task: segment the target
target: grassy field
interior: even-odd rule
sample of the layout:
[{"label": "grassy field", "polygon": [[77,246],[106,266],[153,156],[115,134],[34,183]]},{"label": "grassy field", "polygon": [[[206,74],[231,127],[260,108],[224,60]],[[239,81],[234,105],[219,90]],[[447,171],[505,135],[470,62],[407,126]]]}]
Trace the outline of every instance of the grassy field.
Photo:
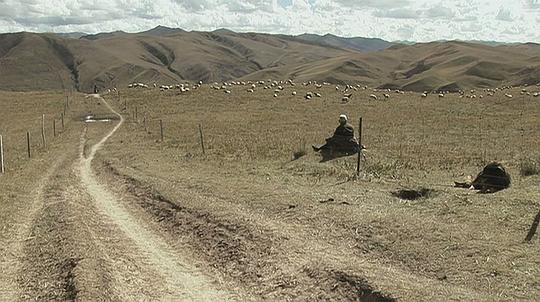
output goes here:
[{"label": "grassy field", "polygon": [[[124,112],[129,118],[126,127],[113,139],[102,160],[122,174],[143,181],[179,203],[219,218],[221,223],[242,226],[265,235],[251,243],[278,252],[265,256],[255,255],[246,248],[244,257],[258,264],[258,272],[266,277],[263,281],[244,277],[243,283],[262,289],[257,293],[267,297],[312,298],[325,299],[325,292],[315,292],[310,296],[297,296],[300,286],[272,292],[272,284],[290,278],[314,280],[308,272],[316,271],[318,277],[335,270],[365,277],[383,292],[405,300],[435,300],[475,298],[481,300],[533,299],[540,291],[538,244],[523,244],[523,239],[539,207],[538,175],[520,176],[520,169],[524,163],[538,164],[540,153],[535,143],[540,141],[539,99],[520,94],[520,89],[505,91],[515,95],[510,100],[501,91],[494,96],[474,99],[450,95],[440,98],[435,94],[422,99],[418,93],[391,94],[386,101],[382,96],[383,92],[357,91],[349,103],[341,103],[342,94],[331,85],[320,88],[299,86],[286,88],[273,98],[273,89],[248,93],[244,86],[230,87],[231,94],[205,86],[198,90],[182,94],[175,91],[161,92],[154,90],[122,90],[120,99],[115,95],[104,96]],[[310,145],[323,142],[334,130],[340,113],[348,114],[355,129],[359,117],[363,118],[363,144],[368,147],[360,179],[355,176],[356,156],[321,163],[319,156],[311,151]],[[453,181],[476,175],[487,162],[500,161],[512,175],[513,184],[510,189],[492,195],[482,195],[468,190],[453,188]],[[192,242],[210,250],[204,257],[225,266],[225,271],[235,270],[248,271],[254,268],[230,266],[236,260],[207,245],[199,237]],[[427,188],[434,191],[429,197],[410,202],[397,199],[390,193],[403,188]],[[206,155],[201,152],[198,124],[203,128]],[[320,92],[322,96],[308,101],[302,97],[307,91]],[[308,155],[293,161],[293,153],[305,147]],[[165,142],[160,142],[159,119],[164,124]],[[371,92],[379,96],[378,102],[368,99]],[[528,91],[539,91],[538,87],[530,87]],[[146,113],[146,130],[143,122]]]},{"label": "grassy field", "polygon": [[[115,193],[130,196],[157,196],[182,210],[169,215],[169,208],[151,204],[153,198],[134,199],[153,216],[165,235],[193,248],[189,251],[233,286],[242,287],[255,297],[273,300],[344,300],[367,299],[358,292],[377,293],[403,301],[442,301],[455,300],[500,301],[516,300],[533,301],[540,293],[539,247],[537,236],[529,243],[522,242],[540,205],[539,175],[521,176],[522,166],[538,166],[540,158],[539,98],[520,94],[521,88],[505,91],[515,96],[510,100],[501,91],[492,97],[469,99],[454,95],[421,97],[416,93],[389,93],[391,98],[384,100],[383,92],[357,90],[350,102],[343,104],[336,87],[288,86],[274,98],[272,89],[248,93],[245,86],[231,86],[231,95],[205,86],[182,95],[176,91],[122,89],[120,96],[110,93],[103,97],[123,113],[127,121],[97,155],[97,173]],[[32,189],[32,175],[38,175],[47,164],[46,157],[61,153],[62,144],[77,140],[81,117],[89,114],[108,116],[105,106],[92,104],[82,95],[74,95],[68,121],[75,124],[73,133],[52,140],[53,149],[38,150],[41,114],[58,116],[63,107],[64,95],[60,93],[0,93],[0,105],[9,109],[0,111],[0,133],[6,137],[8,175],[20,175],[13,179],[0,176],[0,187],[9,189],[10,195],[0,194],[8,218],[10,200],[24,200],[23,192]],[[362,143],[367,146],[360,177],[356,177],[356,156],[346,157],[324,162],[310,148],[332,134],[340,113],[347,114],[356,130],[359,116],[364,120]],[[512,176],[512,187],[494,194],[480,194],[464,189],[453,188],[453,182],[477,173],[490,161],[501,161]],[[391,193],[404,188],[432,190],[429,196],[413,201],[400,200]],[[27,129],[31,130],[38,157],[27,161],[24,136]],[[323,97],[306,100],[302,97],[308,91],[319,92]],[[307,155],[293,161],[293,153],[306,149]],[[160,142],[159,120],[163,121],[165,141]],[[199,124],[203,130],[205,155],[200,146]],[[88,125],[89,133],[95,133],[102,125]],[[377,101],[369,100],[372,92],[380,97]],[[530,92],[538,91],[540,87],[528,87]]]},{"label": "grassy field", "polygon": [[[342,104],[340,92],[335,91],[334,86],[317,89],[313,87],[287,87],[277,98],[273,98],[273,89],[247,93],[245,87],[231,87],[232,94],[228,95],[205,86],[196,92],[184,94],[165,92],[129,90],[123,93],[122,106],[127,102],[128,110],[133,116],[136,106],[141,130],[143,117],[147,114],[149,137],[159,139],[159,125],[157,120],[162,119],[165,129],[166,142],[163,146],[178,148],[181,153],[197,155],[201,153],[198,125],[202,125],[207,152],[205,160],[262,163],[273,163],[280,166],[291,159],[294,152],[310,145],[324,142],[324,138],[330,136],[337,125],[337,118],[342,112],[350,116],[350,122],[357,130],[359,117],[363,118],[363,144],[367,146],[366,170],[371,177],[384,176],[394,178],[412,177],[441,172],[449,179],[463,173],[474,174],[489,161],[501,161],[516,174],[522,162],[540,160],[540,152],[535,146],[540,136],[538,99],[514,91],[515,98],[507,99],[503,93],[481,99],[460,98],[455,94],[442,98],[432,95],[424,99],[418,93],[390,94],[390,99],[381,101],[370,101],[368,96],[373,91],[358,91],[349,103]],[[313,165],[314,160],[302,160],[292,166],[307,169],[321,169],[344,165],[338,169],[345,174],[352,173],[356,165],[354,157],[323,165]],[[323,97],[305,101],[302,96],[308,91],[320,91]],[[291,91],[297,91],[297,96],[292,96]]]}]

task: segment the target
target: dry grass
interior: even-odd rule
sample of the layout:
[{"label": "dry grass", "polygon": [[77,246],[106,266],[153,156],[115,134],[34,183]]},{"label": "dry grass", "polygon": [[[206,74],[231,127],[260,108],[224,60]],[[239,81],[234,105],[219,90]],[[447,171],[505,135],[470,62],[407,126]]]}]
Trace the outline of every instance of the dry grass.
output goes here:
[{"label": "dry grass", "polygon": [[[168,146],[179,148],[192,154],[200,154],[197,125],[202,123],[209,157],[217,160],[254,161],[286,161],[298,147],[298,142],[304,141],[309,145],[323,142],[334,131],[339,113],[347,113],[356,129],[358,117],[362,116],[364,121],[363,144],[368,147],[366,165],[375,175],[400,177],[411,173],[440,171],[453,175],[456,170],[472,173],[487,162],[501,161],[515,172],[519,167],[519,157],[540,157],[540,152],[533,146],[540,137],[540,125],[537,121],[538,105],[537,99],[527,97],[508,100],[501,94],[483,99],[458,99],[456,95],[440,99],[434,95],[422,100],[418,94],[391,94],[390,101],[367,101],[371,91],[355,93],[354,100],[346,104],[340,104],[341,95],[329,87],[322,88],[323,97],[305,101],[301,96],[306,91],[315,89],[300,87],[288,88],[277,98],[271,98],[273,92],[261,89],[252,94],[244,92],[244,87],[232,87],[233,94],[228,95],[205,86],[198,92],[175,96],[173,92],[139,91],[129,90],[124,93],[131,113],[136,105],[139,112],[146,112],[150,119],[149,127],[152,138],[158,138],[159,134],[157,119],[163,119]],[[298,91],[298,97],[289,96],[292,90]]]},{"label": "dry grass", "polygon": [[[30,132],[31,144],[31,149],[35,152],[41,152],[45,150],[42,145],[41,132],[42,114],[45,114],[45,132],[47,141],[54,141],[53,134],[53,119],[56,119],[57,134],[61,134],[62,130],[60,119],[66,97],[64,93],[60,92],[36,92],[22,93],[0,92],[0,134],[4,136],[6,157],[6,169],[13,170],[18,168],[27,161],[27,153],[26,132]],[[66,115],[65,122],[65,127],[71,122],[70,117]]]},{"label": "dry grass", "polygon": [[[307,101],[301,95],[315,87],[288,87],[276,98],[272,97],[273,91],[260,89],[252,94],[245,92],[245,87],[232,87],[230,95],[203,86],[200,90],[180,95],[174,91],[164,92],[140,90],[122,90],[123,101],[115,101],[115,96],[108,97],[119,106],[128,100],[128,117],[136,107],[150,117],[149,132],[144,132],[142,124],[129,120],[125,127],[109,144],[122,148],[110,148],[101,158],[119,169],[157,187],[186,206],[211,213],[233,223],[286,237],[286,241],[272,241],[272,246],[291,257],[293,263],[268,260],[277,265],[291,265],[289,270],[299,277],[302,270],[297,264],[321,261],[326,266],[359,271],[384,291],[408,300],[441,300],[445,297],[472,297],[476,300],[495,300],[530,299],[538,294],[539,272],[535,264],[536,245],[522,243],[539,200],[536,175],[527,179],[519,176],[521,158],[540,156],[535,142],[540,140],[540,132],[538,99],[526,97],[507,99],[501,94],[483,99],[466,99],[451,95],[441,99],[432,94],[425,100],[417,94],[391,94],[389,101],[369,101],[370,91],[356,92],[351,102],[341,105],[341,96],[332,86],[316,90],[324,96]],[[311,152],[293,162],[290,155],[298,149],[299,142],[305,141],[307,145],[321,143],[334,131],[340,113],[347,113],[354,125],[361,115],[364,123],[362,143],[368,147],[361,177],[355,175],[356,157],[345,157],[322,163],[319,156]],[[493,195],[482,195],[451,187],[454,181],[479,172],[483,165],[492,161],[501,161],[514,178],[513,187]],[[414,201],[401,201],[390,193],[404,187],[421,187],[435,194]],[[206,156],[202,156],[198,134],[198,123],[204,127]],[[166,141],[159,142],[158,118],[164,120]],[[319,204],[330,197],[335,201]],[[293,90],[298,92],[296,97],[290,96]]]},{"label": "dry grass", "polygon": [[[301,97],[310,87],[288,87],[275,99],[272,91],[261,89],[249,95],[243,87],[233,87],[230,95],[204,87],[182,96],[172,92],[123,90],[121,101],[112,95],[104,96],[120,109],[127,100],[126,124],[97,156],[127,175],[136,178],[196,213],[208,213],[223,225],[239,226],[261,236],[241,238],[232,237],[249,246],[263,246],[272,258],[242,259],[247,267],[255,267],[261,278],[253,290],[272,301],[285,297],[303,300],[323,300],[333,289],[312,293],[312,278],[304,272],[341,271],[362,276],[375,288],[405,301],[458,299],[465,300],[534,300],[540,292],[537,239],[526,245],[523,240],[539,205],[538,176],[522,177],[519,171],[524,158],[540,158],[536,143],[540,138],[538,99],[523,97],[508,99],[499,94],[494,97],[474,100],[450,96],[440,99],[433,95],[424,100],[417,94],[392,94],[389,101],[368,101],[371,91],[357,92],[349,103],[341,105],[341,96],[331,86],[318,90],[324,97],[306,101]],[[362,143],[368,147],[361,177],[355,177],[356,157],[344,157],[320,164],[320,156],[307,149],[307,155],[291,162],[291,155],[304,145],[322,143],[333,131],[340,113],[347,113],[354,125],[361,115],[364,123]],[[40,113],[55,114],[62,105],[61,94],[2,94],[3,102],[10,110],[0,112],[0,126],[7,138],[23,136],[27,128],[39,129]],[[514,178],[512,188],[490,195],[484,195],[450,187],[454,180],[478,173],[484,163],[501,161]],[[24,167],[24,136],[18,144],[8,144],[7,154],[22,154],[20,159],[8,158],[9,167],[20,167],[19,182],[7,185],[1,177],[2,193],[30,191],[33,178],[46,163]],[[403,188],[423,188],[433,193],[429,197],[410,201],[397,198],[391,194]],[[87,113],[83,98],[79,98],[74,119]],[[201,152],[198,124],[203,126],[207,156]],[[166,142],[159,142],[159,118],[164,121]],[[235,265],[228,265],[225,274],[235,276]],[[0,194],[2,205],[16,197]],[[147,133],[141,121],[144,112],[148,116]],[[139,113],[138,124],[132,116],[136,105]],[[19,99],[17,106],[9,104],[11,99]],[[297,98],[290,95],[293,90],[298,92]],[[35,101],[42,95],[44,103]]]},{"label": "dry grass", "polygon": [[529,176],[536,175],[540,174],[540,168],[538,162],[531,159],[526,159],[520,163],[520,175],[524,177]]}]

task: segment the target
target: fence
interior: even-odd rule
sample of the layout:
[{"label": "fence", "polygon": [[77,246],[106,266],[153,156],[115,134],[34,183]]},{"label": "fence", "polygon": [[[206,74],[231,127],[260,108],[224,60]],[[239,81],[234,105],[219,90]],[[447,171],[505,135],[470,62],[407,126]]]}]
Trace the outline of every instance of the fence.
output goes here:
[{"label": "fence", "polygon": [[5,133],[0,133],[0,173],[5,174],[11,170],[15,169],[25,158],[30,159],[38,152],[46,149],[52,139],[62,134],[66,128],[66,123],[65,119],[70,103],[69,96],[67,96],[60,113],[54,114],[42,114],[33,121],[25,121],[26,128],[23,132],[20,125],[16,125],[17,130],[13,130]]},{"label": "fence", "polygon": [[[182,104],[190,107],[161,106],[163,99],[142,100],[132,95],[128,116],[144,116],[143,123],[144,129],[156,133],[155,122],[161,120],[161,128],[166,128],[164,136],[154,136],[162,141],[166,140],[170,146],[180,147],[188,152],[198,152],[210,156],[229,156],[265,160],[279,159],[285,156],[290,158],[300,141],[318,143],[332,131],[332,126],[324,126],[319,120],[328,120],[325,113],[342,110],[352,116],[351,122],[355,124],[360,115],[363,119],[361,139],[368,149],[360,158],[339,159],[336,163],[351,171],[367,170],[376,175],[395,177],[402,177],[401,171],[428,173],[436,169],[446,173],[474,174],[481,167],[492,161],[511,161],[510,165],[516,168],[516,164],[527,158],[540,159],[533,142],[540,139],[540,126],[533,115],[527,114],[536,107],[533,97],[521,97],[510,100],[501,94],[481,99],[458,98],[458,94],[440,98],[433,94],[424,99],[418,94],[411,93],[403,96],[391,94],[390,99],[385,101],[360,100],[355,104],[350,103],[343,109],[334,109],[337,104],[324,103],[311,106],[327,106],[313,113],[315,122],[291,123],[303,115],[294,114],[294,106],[300,102],[274,102],[270,104],[267,100],[253,100],[259,106],[254,108],[256,116],[264,115],[264,119],[251,119],[247,114],[241,117],[250,126],[257,122],[257,134],[251,136],[240,126],[235,124],[239,113],[219,112],[224,106],[218,103],[207,104],[207,108],[198,108],[196,102]],[[187,113],[195,109],[202,109],[202,118],[194,118],[188,114],[172,119],[163,118],[171,112]],[[265,107],[281,114],[261,112]],[[206,136],[201,135],[202,129],[201,120],[205,120],[204,131]],[[272,118],[271,114],[279,118],[267,122],[267,117]],[[287,124],[295,125],[286,129]]]}]

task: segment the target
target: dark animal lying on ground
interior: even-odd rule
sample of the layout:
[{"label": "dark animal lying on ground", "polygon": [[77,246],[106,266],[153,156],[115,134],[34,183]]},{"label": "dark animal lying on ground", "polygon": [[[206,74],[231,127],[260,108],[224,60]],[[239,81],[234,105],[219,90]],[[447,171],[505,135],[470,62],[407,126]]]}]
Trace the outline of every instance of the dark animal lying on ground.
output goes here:
[{"label": "dark animal lying on ground", "polygon": [[455,187],[463,187],[478,190],[483,193],[489,193],[499,191],[505,189],[509,187],[511,183],[511,179],[510,175],[506,172],[505,168],[499,163],[493,162],[484,167],[484,169],[478,175],[471,183],[465,183],[455,182]]}]

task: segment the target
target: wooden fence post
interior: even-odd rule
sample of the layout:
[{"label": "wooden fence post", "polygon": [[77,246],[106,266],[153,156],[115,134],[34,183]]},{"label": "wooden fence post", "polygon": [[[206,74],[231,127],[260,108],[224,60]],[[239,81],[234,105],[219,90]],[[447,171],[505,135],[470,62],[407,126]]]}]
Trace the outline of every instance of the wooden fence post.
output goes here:
[{"label": "wooden fence post", "polygon": [[160,122],[160,132],[161,140],[163,143],[164,139],[164,135],[163,126],[163,122],[160,118],[159,124]]},{"label": "wooden fence post", "polygon": [[30,134],[28,130],[26,134],[27,140],[27,148],[28,158],[31,158],[31,151],[30,138]]},{"label": "wooden fence post", "polygon": [[56,119],[53,118],[53,137],[56,137]]},{"label": "wooden fence post", "polygon": [[359,136],[358,138],[359,148],[357,162],[357,174],[359,177],[360,173],[360,167],[362,152],[362,117],[360,117],[359,120]]},{"label": "wooden fence post", "polygon": [[64,124],[64,115],[62,112],[61,117],[61,121],[62,129],[63,131],[65,127]]},{"label": "wooden fence post", "polygon": [[3,138],[1,134],[0,137],[0,173],[5,173],[4,160],[4,155]]},{"label": "wooden fence post", "polygon": [[45,129],[45,116],[43,113],[42,118],[42,130],[41,128],[42,141],[43,147],[46,147]]},{"label": "wooden fence post", "polygon": [[526,242],[531,241],[536,232],[537,229],[540,222],[540,211],[539,211],[533,220],[533,222],[525,239]]},{"label": "wooden fence post", "polygon": [[137,124],[138,122],[138,106],[135,106],[135,118]]},{"label": "wooden fence post", "polygon": [[145,132],[147,132],[146,116],[146,113],[144,113],[143,118],[143,124]]},{"label": "wooden fence post", "polygon": [[204,140],[202,128],[201,124],[199,124],[199,128],[200,140],[201,145],[203,154],[205,154]]}]

